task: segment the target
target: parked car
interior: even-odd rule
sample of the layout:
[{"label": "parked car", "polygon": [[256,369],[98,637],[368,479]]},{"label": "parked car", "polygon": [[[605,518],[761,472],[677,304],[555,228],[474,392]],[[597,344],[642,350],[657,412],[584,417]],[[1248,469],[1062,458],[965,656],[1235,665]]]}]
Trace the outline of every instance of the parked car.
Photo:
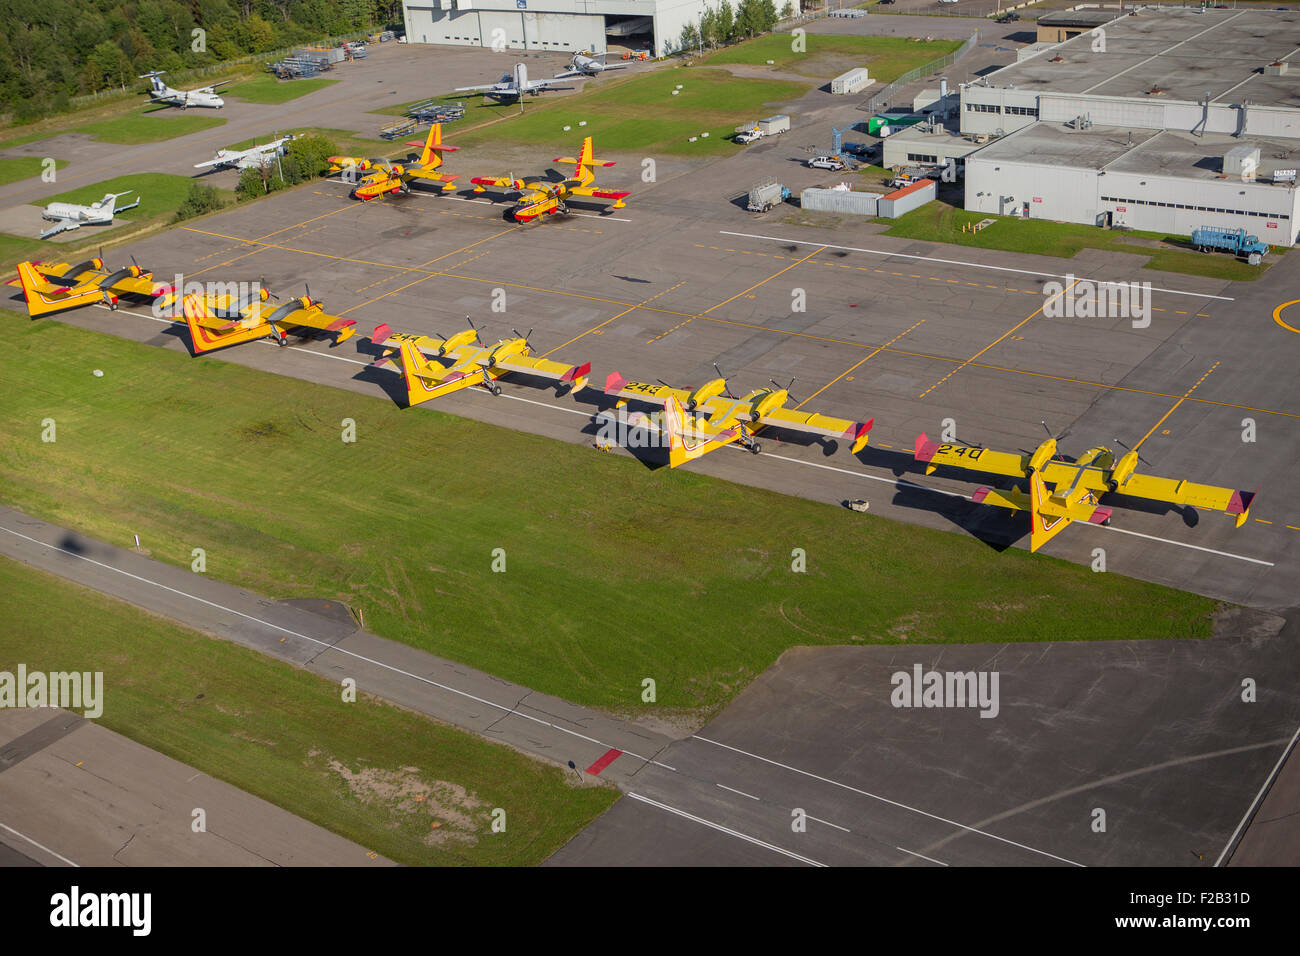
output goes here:
[{"label": "parked car", "polygon": [[1013,11],[1009,11],[996,18],[996,23],[1008,23],[1020,20],[1020,15]]},{"label": "parked car", "polygon": [[841,147],[843,152],[852,156],[861,157],[868,157],[876,150],[876,144],[847,142]]},{"label": "parked car", "polygon": [[832,156],[822,155],[808,160],[806,165],[811,168],[839,171],[845,169],[845,164],[837,158]]}]

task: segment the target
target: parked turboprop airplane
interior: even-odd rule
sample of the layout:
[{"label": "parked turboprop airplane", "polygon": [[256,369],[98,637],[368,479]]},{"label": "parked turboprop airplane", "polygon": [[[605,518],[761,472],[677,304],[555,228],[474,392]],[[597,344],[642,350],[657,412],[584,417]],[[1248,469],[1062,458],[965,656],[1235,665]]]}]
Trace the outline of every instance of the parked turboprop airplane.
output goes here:
[{"label": "parked turboprop airplane", "polygon": [[585,50],[574,55],[571,61],[569,70],[556,76],[555,79],[563,79],[582,75],[593,76],[608,70],[625,69],[627,64],[609,64],[603,61],[608,54],[592,55]]},{"label": "parked turboprop airplane", "polygon": [[151,103],[177,106],[183,110],[190,106],[210,108],[220,108],[224,106],[224,101],[216,92],[217,87],[227,84],[230,80],[221,81],[210,86],[187,91],[173,89],[158,79],[166,71],[152,71],[138,77],[144,79],[149,79],[151,83]]},{"label": "parked turboprop airplane", "polygon": [[83,205],[64,202],[53,202],[42,210],[42,217],[47,220],[55,221],[56,225],[47,229],[38,238],[45,239],[64,231],[76,229],[83,225],[104,225],[111,224],[116,213],[134,208],[140,204],[139,198],[133,203],[120,207],[116,207],[116,199],[131,194],[131,191],[118,194],[107,194],[100,200],[89,205]]},{"label": "parked turboprop airplane", "polygon": [[193,168],[218,167],[241,168],[259,168],[272,162],[276,157],[285,155],[287,149],[286,144],[294,139],[294,134],[290,133],[269,143],[261,145],[254,144],[251,148],[243,150],[225,149],[217,149],[214,159],[197,164]]},{"label": "parked turboprop airplane", "polygon": [[522,94],[537,95],[544,91],[558,89],[568,89],[572,87],[558,87],[551,85],[556,78],[544,80],[528,80],[526,64],[517,63],[511,74],[504,74],[499,82],[487,85],[456,88],[456,92],[475,91],[483,91],[483,95],[504,102],[516,101]]}]

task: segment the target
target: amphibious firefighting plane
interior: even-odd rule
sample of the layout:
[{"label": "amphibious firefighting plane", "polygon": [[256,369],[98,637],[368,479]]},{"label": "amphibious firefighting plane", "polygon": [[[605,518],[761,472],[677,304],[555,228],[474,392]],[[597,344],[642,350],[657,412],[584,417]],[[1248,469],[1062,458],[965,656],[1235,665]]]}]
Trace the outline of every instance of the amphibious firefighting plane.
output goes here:
[{"label": "amphibious firefighting plane", "polygon": [[719,370],[719,377],[693,390],[676,389],[666,385],[629,382],[616,371],[607,377],[605,391],[607,395],[661,405],[664,409],[664,428],[669,438],[669,465],[674,467],[699,458],[711,451],[736,441],[756,455],[762,450],[755,436],[766,427],[773,427],[851,442],[851,453],[857,453],[867,444],[874,419],[856,422],[783,408],[790,397],[788,388],[773,382],[773,387],[756,389],[739,398],[731,394],[726,381]]},{"label": "amphibious firefighting plane", "polygon": [[277,298],[261,283],[257,283],[241,295],[211,293],[186,295],[182,301],[183,314],[190,332],[193,351],[195,355],[232,345],[268,337],[272,337],[281,348],[288,345],[288,330],[307,328],[335,334],[335,344],[341,344],[355,333],[355,320],[326,314],[323,303],[307,294],[278,305],[268,300]]},{"label": "amphibious firefighting plane", "polygon": [[514,66],[512,73],[504,74],[498,83],[462,88],[456,88],[455,92],[482,91],[484,96],[492,98],[503,103],[516,101],[524,94],[536,96],[545,91],[560,89],[571,89],[571,87],[559,87],[552,85],[558,77],[542,80],[528,80],[526,64],[518,63]]},{"label": "amphibious firefighting plane", "polygon": [[116,205],[117,199],[129,195],[132,191],[117,194],[107,194],[101,199],[88,205],[84,205],[64,202],[54,202],[42,209],[42,218],[57,223],[39,234],[39,239],[46,239],[65,231],[79,228],[83,225],[111,225],[116,214],[137,207],[140,203],[139,197],[135,202],[120,207]]},{"label": "amphibious firefighting plane", "polygon": [[217,87],[228,84],[231,80],[224,80],[210,86],[187,91],[176,90],[168,86],[160,80],[160,76],[165,75],[165,71],[151,71],[138,78],[151,80],[150,102],[178,107],[183,110],[189,107],[222,108],[225,102],[216,92]]},{"label": "amphibious firefighting plane", "polygon": [[587,136],[583,141],[580,155],[576,159],[572,157],[555,158],[554,162],[576,166],[576,177],[557,182],[539,181],[529,183],[509,177],[493,178],[474,178],[470,181],[475,184],[475,192],[485,192],[487,187],[502,189],[508,193],[520,193],[520,199],[510,208],[510,215],[518,222],[527,222],[542,215],[568,213],[567,200],[576,196],[615,200],[610,209],[625,208],[624,199],[631,193],[598,189],[594,186],[595,176],[592,169],[596,167],[611,167],[616,164],[611,161],[601,161],[593,159],[593,138]]},{"label": "amphibious firefighting plane", "polygon": [[[530,356],[531,347],[528,336],[516,332],[516,338],[501,340],[491,347],[483,344],[479,334],[481,329],[471,326],[450,337],[438,338],[394,332],[385,324],[378,326],[371,337],[375,344],[397,344],[410,407],[474,385],[480,385],[495,395],[501,395],[502,388],[495,380],[511,371],[554,380],[561,391],[576,392],[585,386],[590,364],[572,366]],[[392,360],[393,350],[389,349],[372,364],[381,367]]]},{"label": "amphibious firefighting plane", "polygon": [[1236,528],[1244,524],[1257,492],[1230,489],[1135,473],[1140,460],[1136,447],[1117,458],[1113,450],[1100,446],[1088,450],[1076,462],[1068,462],[1057,456],[1057,438],[1048,438],[1030,455],[1020,455],[948,443],[935,443],[924,432],[917,437],[914,455],[916,461],[924,463],[927,476],[941,466],[1030,480],[1030,492],[979,487],[972,497],[973,502],[1031,513],[1031,551],[1035,551],[1075,520],[1108,526],[1113,509],[1099,505],[1100,498],[1107,493],[1225,512],[1236,519]]},{"label": "amphibious firefighting plane", "polygon": [[115,310],[120,296],[125,295],[151,299],[171,292],[171,287],[153,281],[152,274],[135,264],[115,270],[106,268],[102,258],[93,258],[75,265],[34,261],[23,262],[18,265],[18,277],[7,282],[11,286],[20,286],[23,290],[30,316],[34,318],[57,311],[103,302]]},{"label": "amphibious firefighting plane", "polygon": [[[443,145],[441,141],[441,124],[433,124],[425,142],[411,141],[404,145],[422,147],[420,156],[407,165],[383,159],[369,159],[347,156],[333,156],[328,158],[330,172],[341,173],[357,184],[351,194],[354,199],[368,200],[390,192],[410,192],[410,182],[415,179],[425,179],[440,184],[443,191],[453,190],[458,175],[449,175],[437,171],[444,161],[442,153],[456,150],[460,147]],[[375,170],[357,179],[358,172]]]},{"label": "amphibious firefighting plane", "polygon": [[627,68],[626,64],[611,64],[604,62],[608,53],[593,55],[586,51],[581,51],[572,58],[568,71],[556,75],[555,79],[563,79],[580,76],[594,76],[602,72]]}]

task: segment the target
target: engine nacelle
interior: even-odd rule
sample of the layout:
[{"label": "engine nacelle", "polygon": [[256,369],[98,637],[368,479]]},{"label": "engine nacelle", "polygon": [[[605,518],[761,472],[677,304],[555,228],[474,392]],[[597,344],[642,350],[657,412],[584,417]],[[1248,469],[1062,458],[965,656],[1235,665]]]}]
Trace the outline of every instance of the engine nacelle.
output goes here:
[{"label": "engine nacelle", "polygon": [[1040,444],[1030,459],[1028,469],[1031,473],[1040,471],[1057,453],[1057,440],[1049,439]]}]

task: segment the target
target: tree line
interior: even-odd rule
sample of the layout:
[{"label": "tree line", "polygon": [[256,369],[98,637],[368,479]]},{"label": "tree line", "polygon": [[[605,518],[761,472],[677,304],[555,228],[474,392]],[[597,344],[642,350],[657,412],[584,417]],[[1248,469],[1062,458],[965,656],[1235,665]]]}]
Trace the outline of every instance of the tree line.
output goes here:
[{"label": "tree line", "polygon": [[129,0],[5,0],[0,6],[0,111],[22,121],[66,110],[73,97],[136,84],[138,76],[151,69],[174,73],[217,64],[252,54],[266,53],[327,36],[340,36],[402,21],[402,0]]},{"label": "tree line", "polygon": [[791,18],[795,12],[794,4],[788,0],[778,15],[774,0],[740,0],[734,10],[729,0],[720,0],[718,7],[706,7],[698,23],[693,21],[683,26],[679,39],[679,50],[713,48],[747,39],[772,30],[780,20]]}]

